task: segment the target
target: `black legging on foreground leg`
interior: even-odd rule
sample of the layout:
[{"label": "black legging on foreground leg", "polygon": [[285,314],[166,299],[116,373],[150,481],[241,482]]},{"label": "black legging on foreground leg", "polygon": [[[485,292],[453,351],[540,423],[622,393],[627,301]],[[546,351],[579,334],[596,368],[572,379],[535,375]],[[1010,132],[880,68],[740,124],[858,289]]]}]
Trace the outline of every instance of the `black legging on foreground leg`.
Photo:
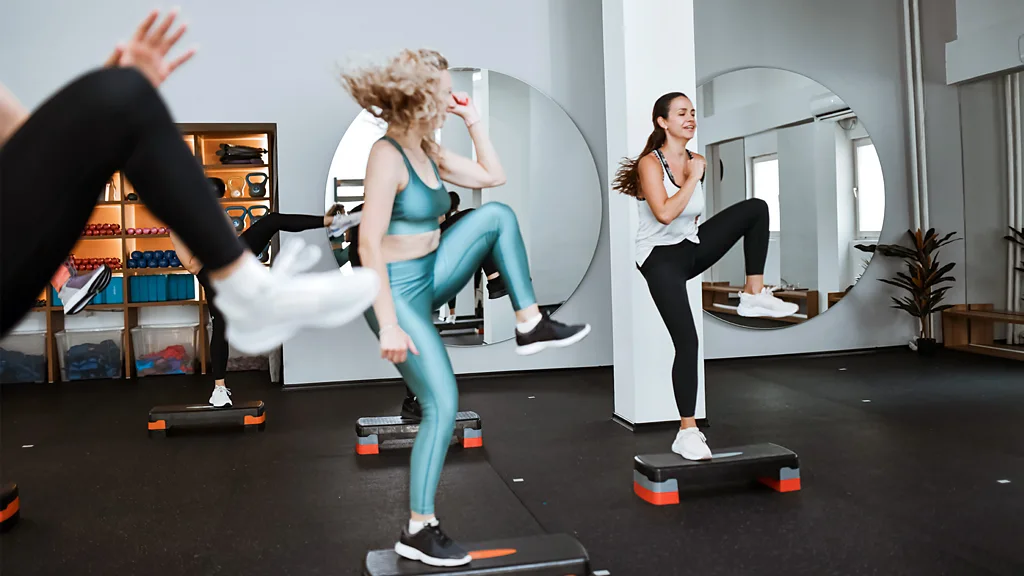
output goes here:
[{"label": "black legging on foreground leg", "polygon": [[33,113],[0,150],[0,335],[6,335],[25,315],[78,240],[110,176],[121,169],[148,208],[180,236],[200,260],[216,270],[235,261],[245,252],[210,189],[203,170],[184,142],[165,105],[151,83],[134,68],[110,68],[91,72],[66,85]]},{"label": "black legging on foreground leg", "polygon": [[[239,237],[248,247],[252,253],[259,254],[269,243],[279,231],[297,232],[324,227],[324,216],[284,214],[271,211],[247,228]],[[226,322],[221,311],[212,303],[216,293],[212,287],[205,266],[196,276],[205,289],[212,322],[212,328],[210,349],[211,361],[211,374],[216,381],[225,379],[229,353],[229,348],[225,333],[226,329]]]},{"label": "black legging on foreground leg", "polygon": [[693,417],[695,413],[698,387],[698,368],[697,363],[698,337],[687,294],[686,282],[709,268],[724,256],[742,236],[746,271],[747,276],[763,274],[769,243],[769,218],[767,204],[761,199],[750,199],[729,207],[700,226],[698,234],[699,245],[685,240],[677,244],[655,247],[640,269],[648,284],[650,292],[671,336],[675,349],[672,377],[678,411],[681,417]]}]

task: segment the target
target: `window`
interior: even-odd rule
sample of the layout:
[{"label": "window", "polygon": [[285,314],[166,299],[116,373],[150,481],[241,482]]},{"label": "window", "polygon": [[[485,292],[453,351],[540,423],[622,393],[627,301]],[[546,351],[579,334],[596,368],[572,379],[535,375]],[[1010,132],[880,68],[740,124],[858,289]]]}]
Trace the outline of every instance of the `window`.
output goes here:
[{"label": "window", "polygon": [[779,162],[776,154],[753,157],[752,197],[764,200],[767,204],[769,211],[769,232],[779,233],[781,228],[779,194]]},{"label": "window", "polygon": [[884,217],[885,196],[882,170],[875,147],[869,138],[861,138],[854,141],[854,160],[855,164],[854,179],[854,191],[856,202],[858,237],[877,237],[881,231]]}]

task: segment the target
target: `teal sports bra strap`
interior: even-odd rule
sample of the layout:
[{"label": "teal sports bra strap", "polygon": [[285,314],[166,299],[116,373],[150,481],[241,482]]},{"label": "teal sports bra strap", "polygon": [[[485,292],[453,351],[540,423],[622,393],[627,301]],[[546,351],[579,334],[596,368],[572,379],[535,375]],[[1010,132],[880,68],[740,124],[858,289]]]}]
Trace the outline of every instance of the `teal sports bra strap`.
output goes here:
[{"label": "teal sports bra strap", "polygon": [[[405,152],[403,147],[395,140],[388,136],[384,136],[380,139],[386,140],[397,148],[401,155],[408,171],[409,171],[411,177],[415,176],[419,180],[423,181],[418,175],[412,165]],[[440,186],[443,186],[438,168],[433,159],[427,158],[429,159],[436,178]]]}]

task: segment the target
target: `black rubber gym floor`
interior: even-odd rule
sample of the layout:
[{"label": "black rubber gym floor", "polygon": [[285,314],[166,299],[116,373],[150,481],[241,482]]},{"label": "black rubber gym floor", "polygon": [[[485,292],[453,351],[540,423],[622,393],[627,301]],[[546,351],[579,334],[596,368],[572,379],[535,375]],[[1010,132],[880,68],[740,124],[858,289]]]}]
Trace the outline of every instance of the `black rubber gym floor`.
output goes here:
[{"label": "black rubber gym floor", "polygon": [[[476,540],[558,531],[574,534],[590,551],[594,567],[619,575],[1024,574],[1024,364],[950,353],[928,361],[902,350],[860,355],[709,362],[708,399],[712,427],[706,431],[712,447],[771,441],[795,450],[801,457],[802,492],[784,494],[754,487],[686,495],[679,506],[652,507],[632,494],[632,458],[637,452],[668,451],[673,430],[632,433],[612,421],[612,370],[600,369],[462,380],[462,408],[480,412],[484,423],[484,449],[450,451],[437,502],[439,515],[452,537]],[[23,513],[18,527],[0,537],[3,575],[113,574],[357,575],[366,550],[391,546],[406,515],[407,451],[356,457],[354,423],[359,416],[396,414],[404,390],[398,385],[284,391],[268,383],[264,374],[232,374],[229,379],[235,401],[260,398],[267,403],[267,430],[261,433],[215,432],[149,440],[145,432],[148,409],[155,404],[206,401],[209,380],[202,377],[152,377],[126,382],[82,382],[60,385],[5,385],[2,389],[2,476],[19,483]]]}]

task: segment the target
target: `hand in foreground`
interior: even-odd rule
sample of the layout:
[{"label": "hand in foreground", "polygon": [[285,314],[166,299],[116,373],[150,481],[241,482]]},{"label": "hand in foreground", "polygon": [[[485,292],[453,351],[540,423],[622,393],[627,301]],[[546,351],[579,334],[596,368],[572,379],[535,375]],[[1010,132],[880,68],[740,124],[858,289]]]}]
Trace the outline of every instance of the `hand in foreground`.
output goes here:
[{"label": "hand in foreground", "polygon": [[381,357],[393,363],[397,364],[405,362],[407,358],[407,352],[411,352],[416,355],[420,355],[411,338],[398,326],[384,327],[380,332],[380,339]]},{"label": "hand in foreground", "polygon": [[114,51],[105,63],[105,67],[136,67],[157,88],[175,70],[191,58],[195,53],[195,49],[190,49],[180,56],[170,61],[165,59],[168,53],[186,31],[187,25],[180,25],[171,35],[167,34],[177,16],[177,11],[172,11],[156,29],[150,31],[159,16],[159,10],[154,10],[143,20],[130,40],[117,45]]}]

